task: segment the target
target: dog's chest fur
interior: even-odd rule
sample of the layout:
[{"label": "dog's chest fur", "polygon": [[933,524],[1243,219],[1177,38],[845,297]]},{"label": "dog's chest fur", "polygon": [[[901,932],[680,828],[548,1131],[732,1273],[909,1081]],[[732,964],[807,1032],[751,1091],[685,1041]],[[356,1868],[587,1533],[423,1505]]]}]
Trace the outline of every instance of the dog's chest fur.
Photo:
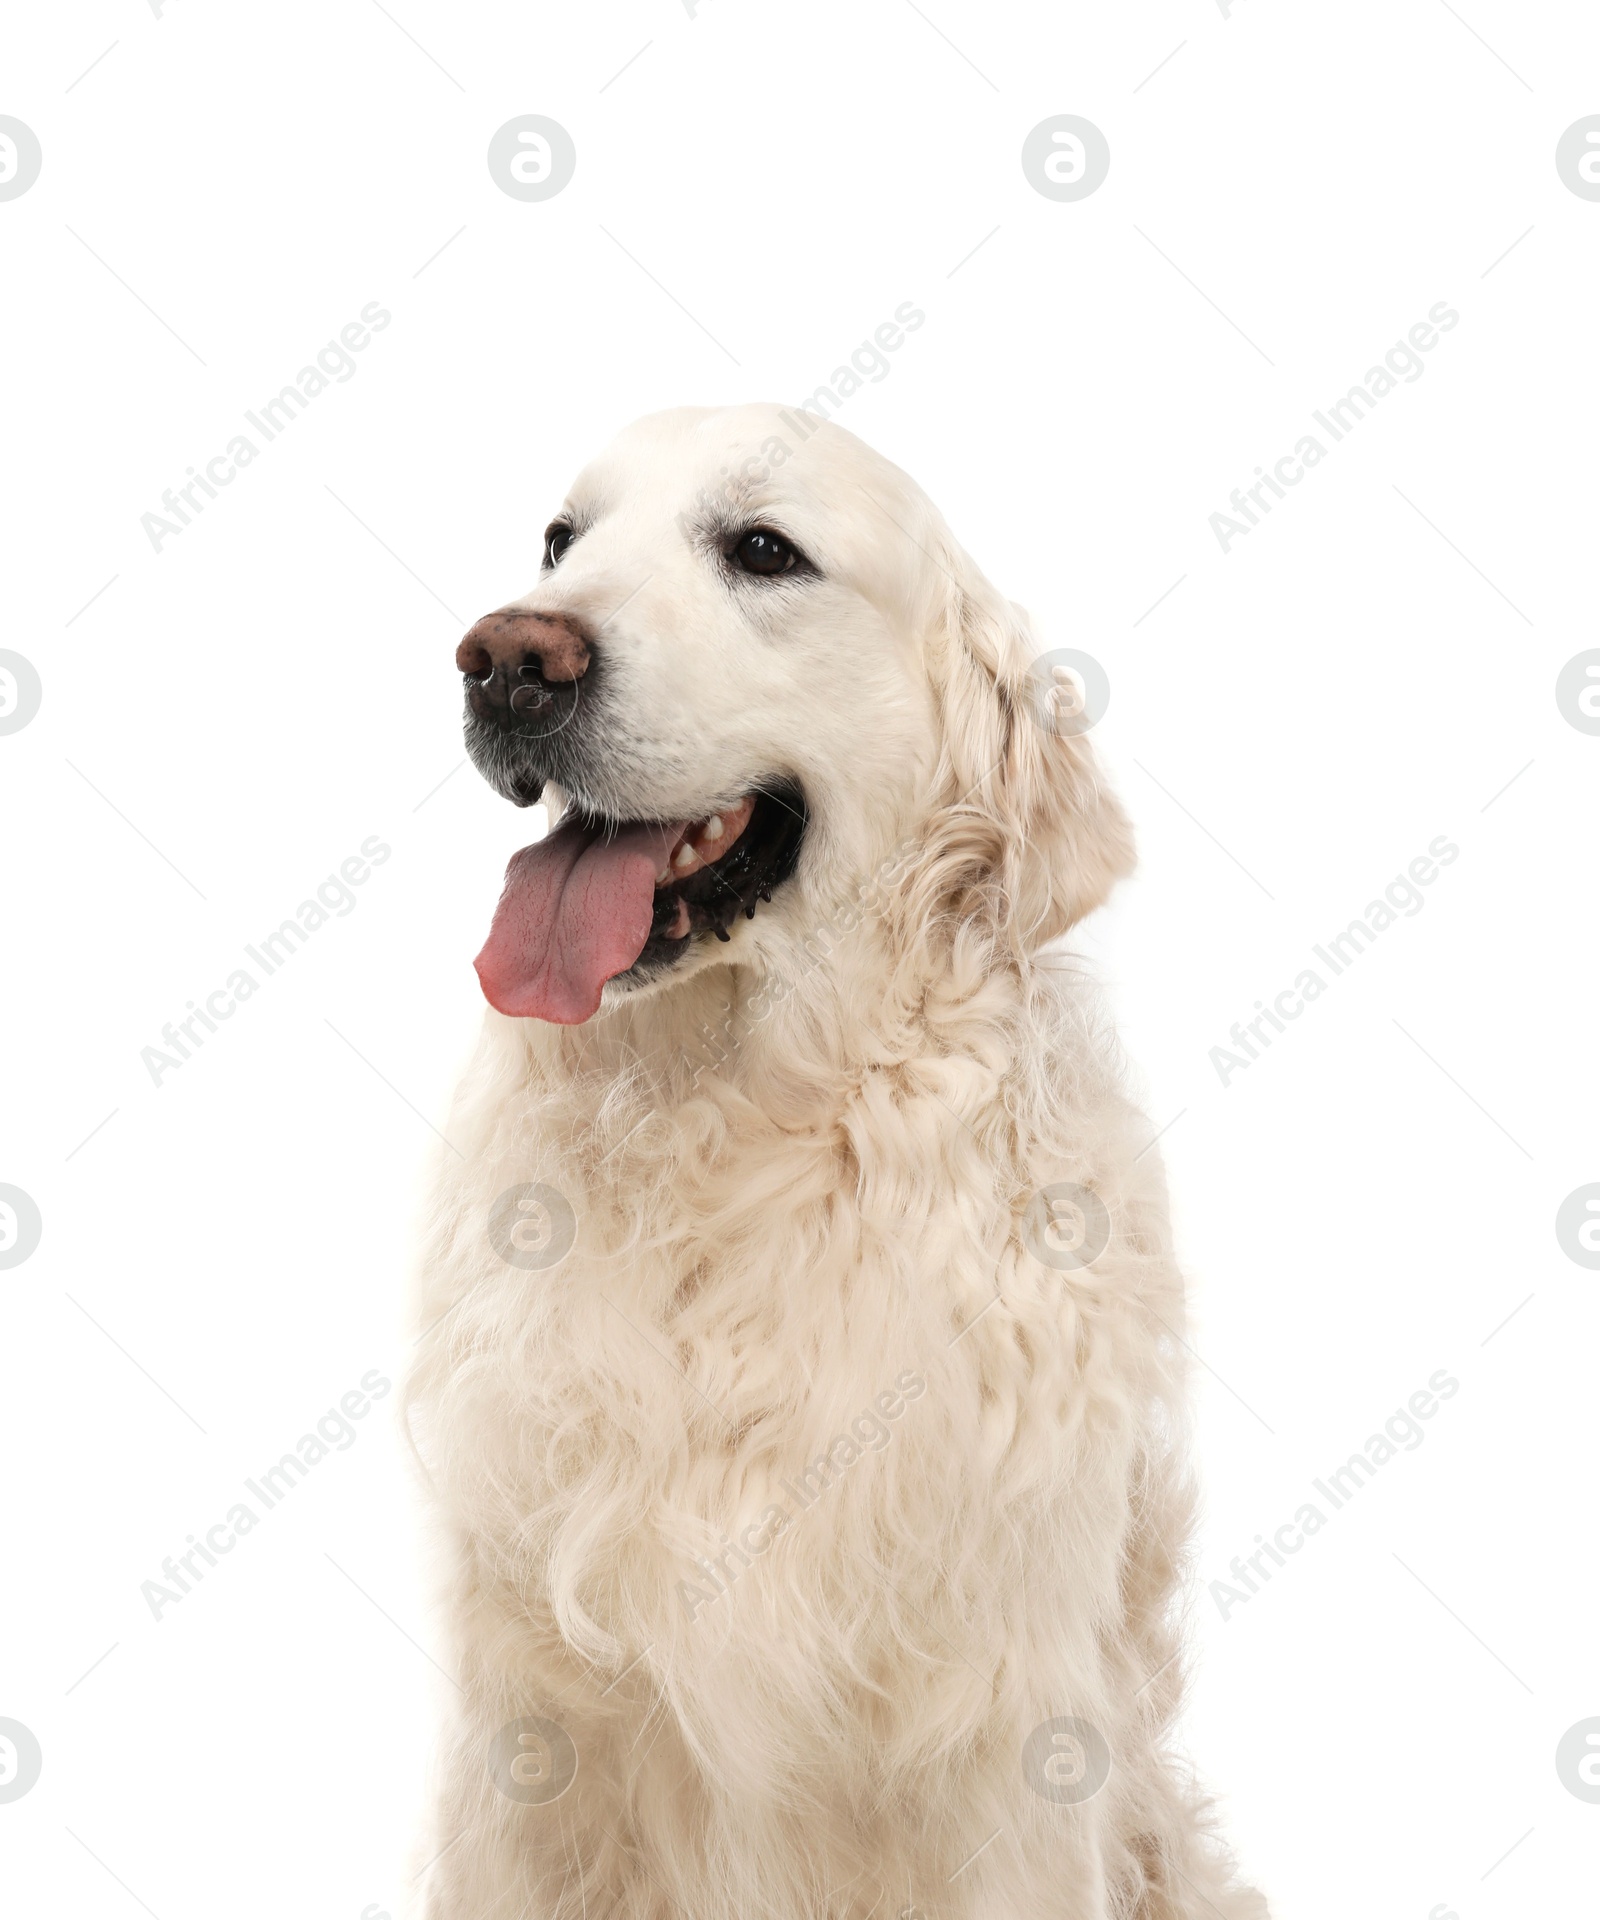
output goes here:
[{"label": "dog's chest fur", "polygon": [[[869,1075],[824,1124],[776,1127],[743,1101],[698,1089],[675,1109],[596,1108],[594,1090],[535,1079],[511,1037],[490,1035],[454,1130],[475,1136],[476,1151],[445,1185],[424,1310],[427,1333],[412,1393],[424,1445],[461,1544],[477,1653],[509,1694],[522,1685],[604,1725],[630,1687],[605,1691],[640,1656],[682,1715],[691,1745],[721,1746],[731,1710],[760,1710],[777,1752],[821,1738],[843,1688],[875,1723],[927,1726],[928,1698],[874,1699],[870,1674],[903,1668],[909,1638],[945,1668],[937,1684],[953,1729],[989,1701],[965,1679],[1049,1631],[1045,1662],[1094,1669],[1093,1636],[1114,1615],[1131,1488],[1166,1384],[1153,1313],[1175,1314],[1157,1204],[1081,1153],[1069,1118],[1057,1139],[1020,1142],[998,1096],[985,1108],[957,1073]],[[1123,1195],[1123,1219],[1149,1218],[1092,1269],[1048,1268],[1027,1252],[1020,1225],[1033,1188],[1066,1175]],[[573,1245],[556,1266],[507,1264],[491,1226],[506,1192],[536,1186],[572,1208]]]}]

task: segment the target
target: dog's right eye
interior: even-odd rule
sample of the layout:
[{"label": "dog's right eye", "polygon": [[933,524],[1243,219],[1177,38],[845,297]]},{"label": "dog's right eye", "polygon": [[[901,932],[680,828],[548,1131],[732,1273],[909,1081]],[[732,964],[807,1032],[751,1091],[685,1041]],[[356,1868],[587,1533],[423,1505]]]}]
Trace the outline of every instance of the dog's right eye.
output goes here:
[{"label": "dog's right eye", "polygon": [[573,529],[564,522],[556,522],[546,529],[545,540],[544,566],[547,571],[557,565],[574,538]]}]

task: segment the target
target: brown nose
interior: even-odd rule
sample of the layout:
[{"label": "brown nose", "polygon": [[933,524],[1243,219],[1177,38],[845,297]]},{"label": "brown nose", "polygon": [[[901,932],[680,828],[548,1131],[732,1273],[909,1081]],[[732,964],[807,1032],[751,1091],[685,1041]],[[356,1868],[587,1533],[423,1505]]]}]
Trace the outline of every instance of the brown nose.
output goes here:
[{"label": "brown nose", "polygon": [[461,640],[455,653],[456,665],[475,685],[469,690],[474,709],[484,716],[535,718],[555,705],[554,687],[571,687],[587,673],[592,656],[587,630],[572,616],[503,609],[480,619]]}]

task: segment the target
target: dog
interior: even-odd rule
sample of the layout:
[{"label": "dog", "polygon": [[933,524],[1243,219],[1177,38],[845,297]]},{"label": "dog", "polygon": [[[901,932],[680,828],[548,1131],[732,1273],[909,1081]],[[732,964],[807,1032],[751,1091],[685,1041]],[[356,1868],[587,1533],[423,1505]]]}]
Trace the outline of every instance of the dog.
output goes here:
[{"label": "dog", "polygon": [[836,424],[766,406],[663,412],[634,425],[582,473],[547,532],[538,585],[474,626],[458,646],[471,760],[505,799],[549,807],[554,829],[514,857],[476,967],[490,1010],[441,1147],[420,1267],[419,1340],[405,1404],[441,1542],[456,1674],[424,1884],[430,1920],[1263,1920],[1170,1736],[1183,1670],[1177,1619],[1193,1499],[1184,1446],[1183,1307],[1159,1163],[1091,987],[1060,942],[1133,865],[1130,825],[1095,770],[1082,679],[1042,649],[906,475]]}]

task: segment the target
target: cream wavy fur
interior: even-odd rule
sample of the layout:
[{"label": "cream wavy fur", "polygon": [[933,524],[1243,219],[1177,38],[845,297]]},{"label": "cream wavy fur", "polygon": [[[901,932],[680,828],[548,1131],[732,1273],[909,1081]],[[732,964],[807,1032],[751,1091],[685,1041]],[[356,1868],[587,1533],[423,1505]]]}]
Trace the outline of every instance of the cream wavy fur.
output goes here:
[{"label": "cream wavy fur", "polygon": [[[1131,835],[1082,738],[1040,724],[1027,619],[989,586],[913,482],[842,430],[757,408],[661,415],[638,424],[584,474],[568,502],[585,522],[567,557],[520,604],[600,622],[617,697],[578,799],[615,817],[697,817],[778,773],[801,781],[812,813],[798,871],[757,914],[654,986],[609,986],[599,1015],[571,1029],[490,1014],[449,1123],[423,1262],[409,1417],[444,1540],[460,1690],[441,1760],[436,1829],[420,1844],[432,1920],[1044,1920],[1252,1920],[1266,1913],[1211,1837],[1203,1803],[1167,1743],[1183,1670],[1173,1619],[1192,1501],[1183,1461],[1182,1301],[1150,1126],[1121,1092],[1118,1059],[1086,983],[1054,942],[1131,867]],[[548,1270],[506,1265],[488,1236],[497,1197],[532,1181],[565,1195],[577,1224],[572,1251]],[[1041,1188],[1088,1187],[1110,1213],[1110,1242],[1091,1266],[1046,1265],[1030,1249],[1026,1212]],[[717,519],[778,525],[818,566],[804,583],[726,582],[695,529]],[[1068,1715],[1098,1730],[1112,1764],[1093,1797],[1060,1802],[1037,1789],[1083,1775],[1069,1742],[1041,1769],[1035,1728]],[[562,1730],[519,1767],[534,1802],[508,1798],[502,1728],[523,1719]]]}]

